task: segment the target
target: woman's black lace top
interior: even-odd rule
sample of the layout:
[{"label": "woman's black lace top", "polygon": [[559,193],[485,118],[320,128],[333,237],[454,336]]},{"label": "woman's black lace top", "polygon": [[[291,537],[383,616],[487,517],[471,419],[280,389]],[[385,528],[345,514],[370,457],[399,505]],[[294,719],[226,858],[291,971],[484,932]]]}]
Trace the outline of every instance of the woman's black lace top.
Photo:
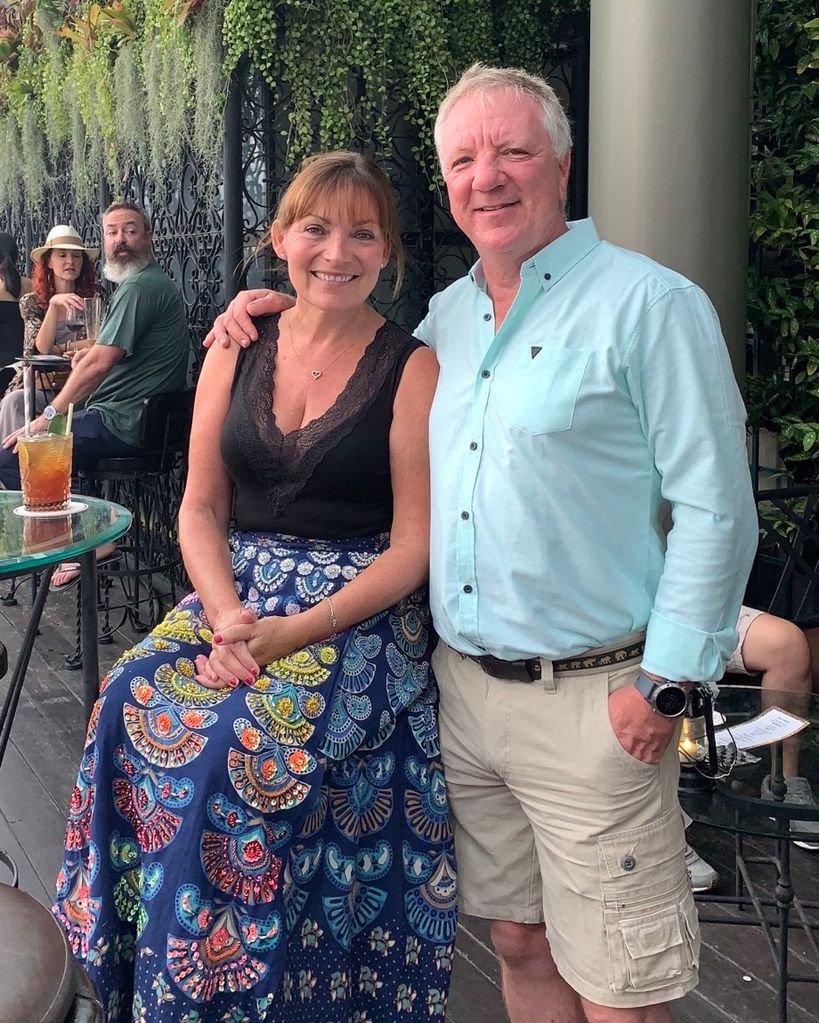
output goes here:
[{"label": "woman's black lace top", "polygon": [[273,411],[273,383],[278,344],[278,315],[258,320],[259,340],[239,355],[231,393],[231,402],[221,435],[221,456],[235,486],[234,516],[237,529],[274,532],[312,538],[345,539],[388,531],[392,520],[389,438],[394,397],[407,359],[422,343],[388,320],[379,329],[335,403],[318,418],[287,434],[280,433]]}]

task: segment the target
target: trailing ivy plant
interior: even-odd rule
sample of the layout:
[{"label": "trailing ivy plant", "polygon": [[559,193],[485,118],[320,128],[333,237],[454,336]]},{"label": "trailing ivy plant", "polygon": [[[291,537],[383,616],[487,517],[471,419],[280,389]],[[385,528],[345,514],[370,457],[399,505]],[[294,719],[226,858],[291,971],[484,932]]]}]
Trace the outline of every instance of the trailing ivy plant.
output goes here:
[{"label": "trailing ivy plant", "polygon": [[494,63],[501,61],[538,71],[557,25],[568,15],[587,7],[589,0],[334,0],[331,5],[302,0],[227,0],[224,21],[227,71],[232,70],[245,57],[271,86],[277,107],[287,109],[287,154],[291,165],[314,149],[364,144],[387,153],[391,143],[391,120],[400,112],[415,129],[417,140],[414,151],[434,187],[436,175],[432,129],[435,113],[445,90],[464,67],[479,59]]},{"label": "trailing ivy plant", "polygon": [[314,149],[361,145],[387,154],[394,122],[401,117],[415,129],[415,154],[434,187],[436,171],[431,127],[441,95],[463,67],[477,59],[514,64],[537,70],[560,19],[587,5],[588,0],[105,0],[18,0],[11,7],[0,7],[0,130],[20,141],[23,149],[0,152],[0,206],[19,204],[20,198],[33,210],[63,164],[70,163],[74,198],[80,203],[91,202],[100,176],[106,176],[115,193],[129,170],[138,165],[153,195],[161,195],[176,177],[186,150],[190,148],[207,174],[217,168],[222,134],[221,119],[229,76],[242,60],[256,69],[271,87],[277,111],[282,114],[290,164]]},{"label": "trailing ivy plant", "polygon": [[763,354],[761,372],[746,379],[749,415],[753,424],[773,430],[780,438],[782,458],[792,471],[802,477],[819,474],[819,172],[819,24],[814,0],[759,0],[755,76],[755,116],[752,138],[752,200],[751,235],[756,251],[749,274],[748,317],[758,336]]}]

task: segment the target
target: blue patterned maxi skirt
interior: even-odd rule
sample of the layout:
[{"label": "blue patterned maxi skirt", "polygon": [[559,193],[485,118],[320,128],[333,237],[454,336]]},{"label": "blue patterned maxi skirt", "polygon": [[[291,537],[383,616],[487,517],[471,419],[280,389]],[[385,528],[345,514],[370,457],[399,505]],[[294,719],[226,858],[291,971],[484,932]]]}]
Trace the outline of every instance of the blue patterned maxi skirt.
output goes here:
[{"label": "blue patterned maxi skirt", "polygon": [[[432,639],[425,595],[419,592],[344,633],[267,666],[254,685],[214,691],[194,680],[194,656],[209,652],[212,633],[196,594],[184,599],[149,636],[123,656],[101,684],[71,805],[54,910],[76,954],[100,989],[110,1023],[379,1023],[444,1019],[457,917],[455,867],[445,785],[438,749],[435,685],[429,667]],[[261,615],[297,613],[334,593],[372,562],[385,545],[384,538],[350,543],[306,541],[269,534],[237,533],[230,540],[239,599]]]}]

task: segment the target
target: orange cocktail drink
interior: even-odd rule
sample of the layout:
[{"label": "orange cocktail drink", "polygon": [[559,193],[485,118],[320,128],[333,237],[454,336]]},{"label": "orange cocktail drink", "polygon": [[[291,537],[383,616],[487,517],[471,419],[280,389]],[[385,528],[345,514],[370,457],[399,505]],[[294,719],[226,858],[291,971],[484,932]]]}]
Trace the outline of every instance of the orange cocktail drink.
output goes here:
[{"label": "orange cocktail drink", "polygon": [[62,435],[46,433],[27,437],[21,435],[17,440],[24,506],[28,511],[53,511],[66,509],[69,505],[72,461],[72,434]]}]

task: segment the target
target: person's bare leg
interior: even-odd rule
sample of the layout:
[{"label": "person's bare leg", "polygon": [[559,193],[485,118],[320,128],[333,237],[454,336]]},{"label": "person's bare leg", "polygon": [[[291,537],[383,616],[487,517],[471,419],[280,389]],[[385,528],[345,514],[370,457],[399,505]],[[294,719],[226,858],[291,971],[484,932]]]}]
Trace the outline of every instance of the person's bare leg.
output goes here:
[{"label": "person's bare leg", "polygon": [[533,925],[502,921],[492,921],[490,931],[492,942],[500,960],[504,999],[510,1023],[587,1023],[578,996],[558,973],[552,957],[542,924]]},{"label": "person's bare leg", "polygon": [[[763,706],[777,706],[802,717],[808,712],[812,686],[810,648],[803,632],[793,623],[769,614],[763,614],[751,623],[742,646],[742,658],[748,672],[762,672]],[[783,744],[783,774],[787,777],[799,776],[799,753],[801,736],[796,736]]]},{"label": "person's bare leg", "polygon": [[813,692],[819,696],[819,627],[812,627],[805,630],[803,630],[810,650],[810,661]]},{"label": "person's bare leg", "polygon": [[670,1005],[666,1003],[637,1008],[615,1008],[598,1005],[582,998],[582,1003],[588,1023],[673,1023],[673,1018],[670,1011]]}]

